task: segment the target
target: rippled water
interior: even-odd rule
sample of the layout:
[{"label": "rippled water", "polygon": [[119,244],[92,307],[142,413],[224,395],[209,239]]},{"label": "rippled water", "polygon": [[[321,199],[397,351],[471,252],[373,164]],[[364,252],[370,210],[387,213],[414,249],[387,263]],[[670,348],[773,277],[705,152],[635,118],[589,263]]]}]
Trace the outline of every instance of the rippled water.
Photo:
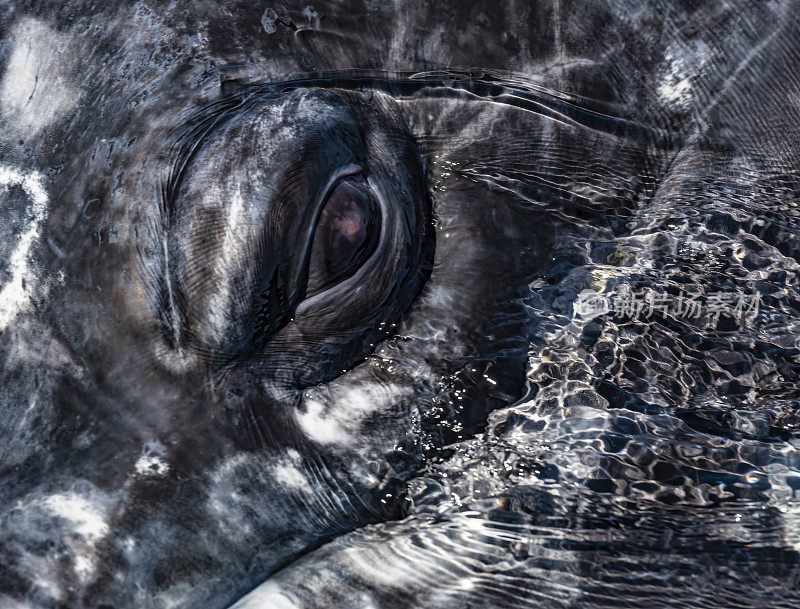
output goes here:
[{"label": "rippled water", "polygon": [[[426,416],[433,449],[423,470],[406,484],[406,518],[345,535],[271,578],[251,599],[290,599],[300,606],[549,607],[672,607],[797,606],[800,465],[798,311],[797,182],[755,126],[750,133],[712,129],[700,134],[679,123],[646,124],[613,112],[609,105],[495,75],[473,73],[354,78],[348,85],[392,92],[417,120],[413,127],[423,144],[438,149],[431,168],[437,201],[470,184],[502,212],[529,219],[531,212],[550,234],[528,229],[513,245],[533,248],[508,257],[509,239],[501,231],[485,236],[513,297],[503,305],[516,313],[494,319],[493,328],[509,346],[490,349],[494,366],[463,364],[477,390],[455,389]],[[497,379],[511,386],[517,370],[501,355],[517,348],[526,342],[527,363],[521,400],[502,396]],[[613,310],[580,315],[575,304],[587,289]],[[441,213],[436,237],[442,240],[448,215]],[[433,96],[442,114],[425,114]],[[491,410],[485,427],[476,411]],[[455,123],[466,126],[462,132],[441,128]],[[544,239],[547,254],[532,258]],[[443,437],[455,440],[444,448],[435,446]],[[470,416],[474,438],[463,428]]]}]

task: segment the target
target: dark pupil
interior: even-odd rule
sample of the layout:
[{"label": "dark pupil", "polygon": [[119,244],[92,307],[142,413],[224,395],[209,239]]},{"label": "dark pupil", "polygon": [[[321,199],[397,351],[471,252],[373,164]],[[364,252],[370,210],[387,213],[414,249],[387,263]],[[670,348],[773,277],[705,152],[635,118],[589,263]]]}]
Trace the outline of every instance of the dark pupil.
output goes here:
[{"label": "dark pupil", "polygon": [[375,249],[380,231],[380,212],[376,203],[369,193],[365,184],[351,180],[340,182],[329,196],[322,210],[317,224],[310,255],[307,296],[312,296],[352,276],[369,257]]}]

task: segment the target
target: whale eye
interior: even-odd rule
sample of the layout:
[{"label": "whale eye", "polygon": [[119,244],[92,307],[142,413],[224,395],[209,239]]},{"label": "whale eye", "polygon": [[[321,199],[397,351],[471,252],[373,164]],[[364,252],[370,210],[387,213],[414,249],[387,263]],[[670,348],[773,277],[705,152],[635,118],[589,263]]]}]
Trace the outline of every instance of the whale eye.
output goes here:
[{"label": "whale eye", "polygon": [[370,257],[377,247],[381,225],[380,209],[363,177],[351,177],[336,184],[325,202],[318,219],[311,247],[308,266],[308,279],[306,293],[308,297],[320,293],[354,275]]}]

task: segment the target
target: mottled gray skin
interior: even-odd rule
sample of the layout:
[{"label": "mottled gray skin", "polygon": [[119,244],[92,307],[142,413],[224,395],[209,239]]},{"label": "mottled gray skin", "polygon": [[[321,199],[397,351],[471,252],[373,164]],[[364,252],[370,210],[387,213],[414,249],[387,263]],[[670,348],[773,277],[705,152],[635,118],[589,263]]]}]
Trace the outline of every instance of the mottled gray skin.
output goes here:
[{"label": "mottled gray skin", "polygon": [[[225,608],[256,588],[243,607],[442,607],[672,605],[733,606],[749,594],[772,607],[795,605],[797,527],[772,504],[726,507],[727,499],[778,501],[792,485],[798,346],[796,338],[798,149],[798,4],[786,2],[743,7],[660,2],[496,3],[120,3],[0,3],[0,137],[3,285],[19,285],[0,307],[0,607]],[[771,325],[720,337],[706,318],[653,329],[572,323],[571,302],[584,288],[635,282],[645,268],[671,285],[771,286],[787,296],[764,305]],[[385,197],[394,228],[373,268],[344,289],[303,305],[303,259],[325,187],[337,172],[356,166]],[[253,85],[354,68],[402,73],[474,69],[495,71],[520,88],[574,94],[570,102],[596,113],[534,111],[478,94],[390,93],[378,87],[301,86],[277,95],[250,94]],[[722,423],[734,430],[722,439],[673,413],[719,402],[759,415]],[[193,130],[222,103],[232,111],[201,138]],[[704,503],[723,476],[728,482],[717,510],[680,510]],[[724,242],[717,257],[685,252],[698,233],[703,243]],[[769,410],[769,426],[789,431],[762,442],[757,417]],[[254,297],[282,263],[289,270],[262,301]],[[621,436],[633,443],[613,454],[596,451]],[[649,575],[629,565],[657,563],[668,547],[673,554]],[[726,529],[734,513],[744,517],[743,532]],[[44,217],[36,219],[37,187],[45,194]],[[608,345],[623,346],[629,358],[609,357]],[[26,227],[36,228],[20,260]],[[666,463],[689,473],[664,474]],[[655,507],[634,504],[643,494]]]},{"label": "mottled gray skin", "polygon": [[[284,58],[223,86],[214,65],[237,62],[237,51],[202,41],[203,31],[218,37],[216,4],[200,24],[177,8],[153,11],[143,5],[92,12],[75,6],[76,17],[13,5],[5,7],[8,115],[15,120],[4,127],[3,163],[37,176],[48,195],[48,209],[27,262],[27,291],[3,336],[2,603],[79,607],[224,607],[294,557],[347,530],[399,516],[403,512],[402,486],[441,439],[420,410],[440,389],[442,375],[464,366],[495,310],[520,308],[492,295],[501,291],[502,275],[487,277],[474,260],[491,257],[502,267],[504,259],[481,244],[488,211],[477,206],[458,215],[451,239],[437,249],[448,279],[426,297],[419,292],[431,270],[434,241],[428,164],[395,101],[381,92],[303,90],[249,101],[201,138],[191,129],[248,81],[282,78],[300,68]],[[380,195],[386,237],[365,275],[312,301],[303,298],[303,259],[327,184],[354,164]],[[282,264],[286,272],[264,302],[253,300]],[[506,219],[510,238],[529,223]],[[8,191],[24,206],[27,192]],[[440,204],[441,220],[456,217]],[[266,321],[257,320],[258,307],[266,308]],[[272,49],[280,44],[260,34]],[[238,20],[244,8],[230,7]],[[34,105],[41,95],[53,102]]]}]

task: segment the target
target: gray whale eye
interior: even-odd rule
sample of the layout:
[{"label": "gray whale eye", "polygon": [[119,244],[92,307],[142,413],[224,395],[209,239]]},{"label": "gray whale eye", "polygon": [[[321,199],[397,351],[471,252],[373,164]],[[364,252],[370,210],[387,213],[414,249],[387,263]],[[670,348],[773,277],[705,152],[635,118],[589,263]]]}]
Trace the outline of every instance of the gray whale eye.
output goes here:
[{"label": "gray whale eye", "polygon": [[301,90],[257,95],[246,104],[230,106],[238,97],[200,110],[166,156],[165,185],[162,192],[161,263],[155,277],[153,304],[167,345],[207,365],[217,373],[250,375],[275,387],[294,389],[325,383],[364,359],[411,307],[429,276],[435,249],[435,235],[421,152],[392,107],[364,107],[362,96],[342,91]]},{"label": "gray whale eye", "polygon": [[337,183],[328,196],[319,215],[309,255],[306,295],[313,296],[320,293],[352,276],[373,254],[378,244],[381,226],[380,209],[363,177],[351,177]]}]

